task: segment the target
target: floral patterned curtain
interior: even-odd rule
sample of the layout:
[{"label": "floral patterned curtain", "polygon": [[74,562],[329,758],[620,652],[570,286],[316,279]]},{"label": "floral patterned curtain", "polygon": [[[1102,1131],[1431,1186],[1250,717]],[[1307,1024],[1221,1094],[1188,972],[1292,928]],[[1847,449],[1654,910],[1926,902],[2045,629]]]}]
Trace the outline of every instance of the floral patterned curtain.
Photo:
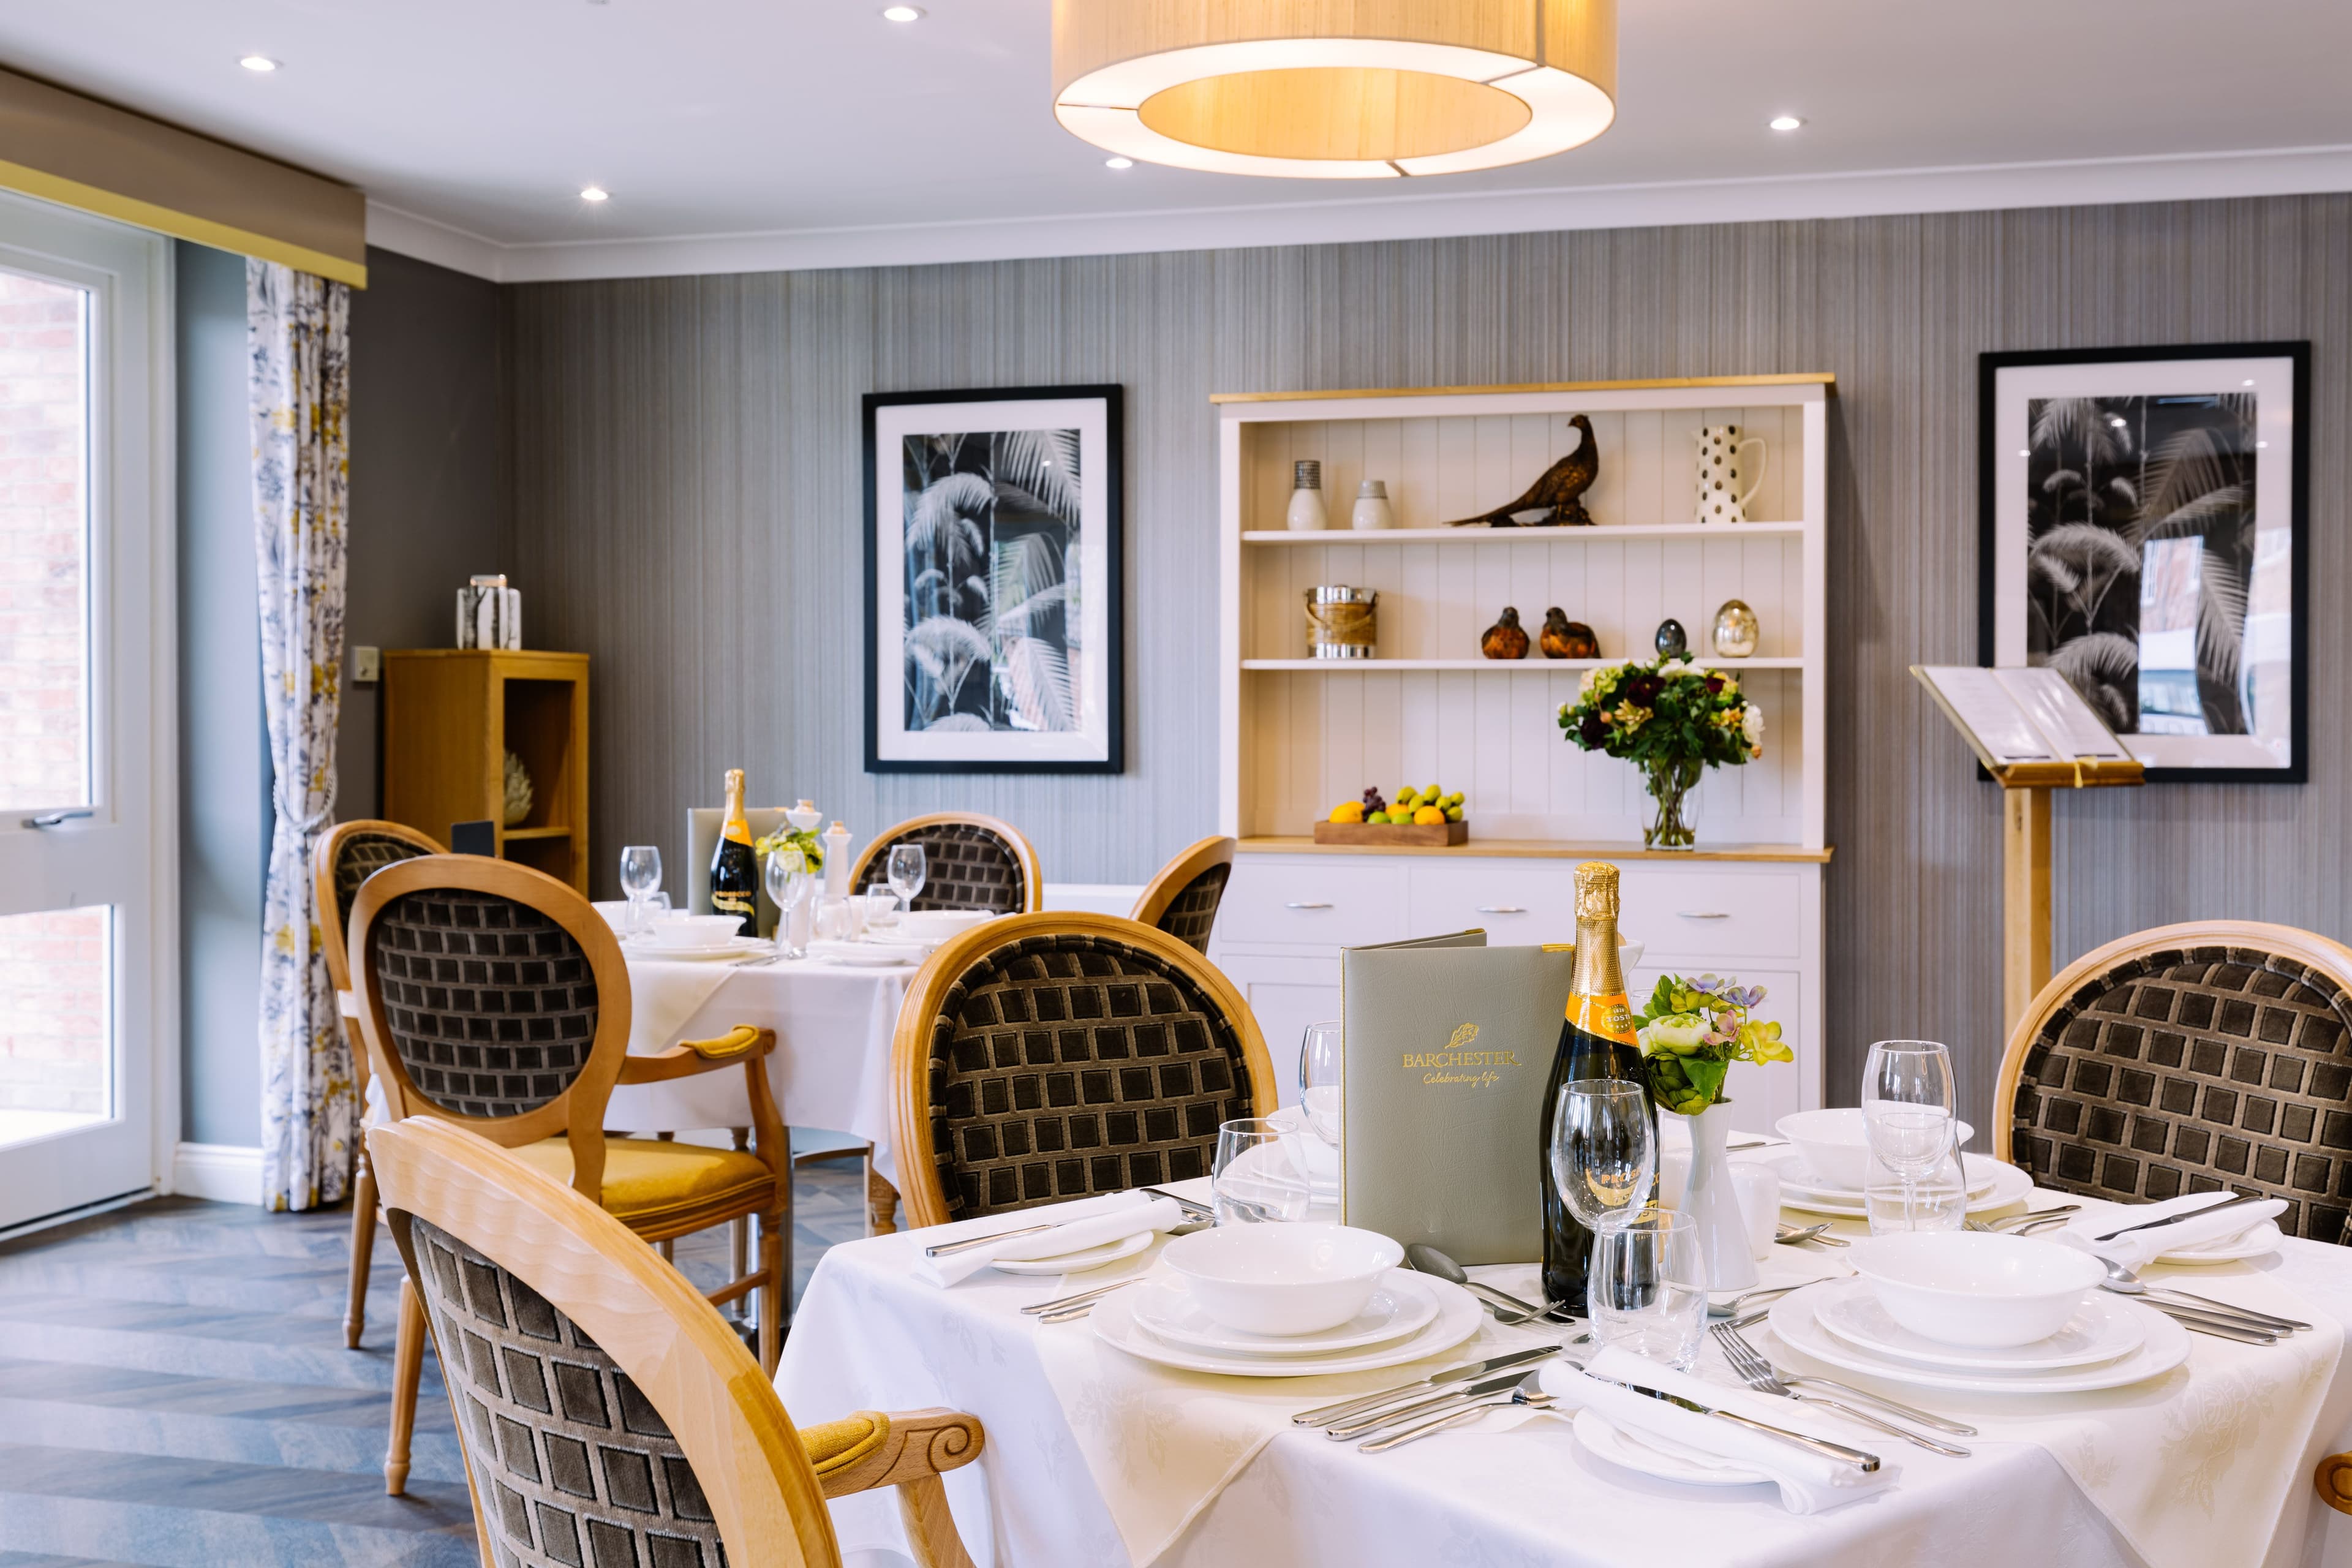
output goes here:
[{"label": "floral patterned curtain", "polygon": [[251,258],[247,263],[249,384],[265,707],[274,773],[275,821],[266,896],[259,1035],[262,1066],[263,1203],[270,1209],[302,1209],[340,1200],[347,1191],[358,1121],[352,1059],[325,966],[310,871],[313,844],[331,821],[336,791],[335,744],[344,631],[349,401],[347,287]]}]

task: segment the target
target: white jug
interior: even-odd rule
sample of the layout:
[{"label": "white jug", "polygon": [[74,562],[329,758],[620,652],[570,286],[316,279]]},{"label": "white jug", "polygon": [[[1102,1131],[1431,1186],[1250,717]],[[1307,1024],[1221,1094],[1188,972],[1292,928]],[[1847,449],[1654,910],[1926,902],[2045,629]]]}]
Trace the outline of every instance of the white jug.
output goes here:
[{"label": "white jug", "polygon": [[[1738,425],[1702,426],[1697,432],[1696,479],[1697,490],[1696,521],[1701,524],[1745,523],[1745,506],[1760,484],[1769,454],[1761,437],[1741,438]],[[1742,487],[1740,453],[1750,446],[1758,448],[1752,479]]]}]

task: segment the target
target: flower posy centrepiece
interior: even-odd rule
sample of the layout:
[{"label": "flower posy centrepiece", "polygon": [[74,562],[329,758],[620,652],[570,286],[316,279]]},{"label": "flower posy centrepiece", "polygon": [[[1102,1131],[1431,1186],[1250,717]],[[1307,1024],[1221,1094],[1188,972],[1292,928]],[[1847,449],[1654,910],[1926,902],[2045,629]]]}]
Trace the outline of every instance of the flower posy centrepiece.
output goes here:
[{"label": "flower posy centrepiece", "polygon": [[1662,977],[1642,1008],[1637,1031],[1652,1095],[1660,1108],[1692,1116],[1724,1099],[1721,1089],[1732,1061],[1767,1063],[1794,1060],[1791,1048],[1782,1041],[1780,1025],[1754,1018],[1753,1010],[1768,994],[1762,985],[1741,987],[1734,979],[1707,974],[1694,981],[1670,974]]}]

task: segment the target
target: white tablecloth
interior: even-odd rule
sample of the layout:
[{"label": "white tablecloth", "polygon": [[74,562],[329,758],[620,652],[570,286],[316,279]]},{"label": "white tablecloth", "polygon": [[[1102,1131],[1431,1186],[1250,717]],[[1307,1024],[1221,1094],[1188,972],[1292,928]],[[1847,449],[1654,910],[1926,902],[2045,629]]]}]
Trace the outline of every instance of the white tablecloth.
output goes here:
[{"label": "white tablecloth", "polygon": [[[848,1132],[873,1142],[875,1170],[895,1183],[888,1089],[889,1057],[898,1015],[916,967],[860,968],[813,960],[783,961],[755,967],[730,966],[716,974],[709,964],[632,960],[628,965],[637,1021],[630,1047],[633,1055],[658,1051],[679,1039],[713,1037],[743,1024],[776,1029],[779,1044],[769,1058],[771,1082],[782,1119],[791,1125]],[[744,1081],[739,1072],[714,1072],[659,1084],[615,1088],[606,1125],[639,1132],[700,1130],[749,1124]]]},{"label": "white tablecloth", "polygon": [[[1237,1470],[1150,1563],[1191,1568],[1260,1563],[1357,1564],[1417,1563],[1645,1568],[1667,1556],[1706,1568],[1874,1568],[1885,1563],[1973,1568],[2000,1561],[2137,1568],[2141,1560],[2048,1450],[2029,1443],[1977,1441],[1969,1461],[1939,1460],[1889,1439],[1870,1445],[1906,1469],[1902,1483],[1868,1501],[1813,1516],[1790,1516],[1759,1487],[1706,1490],[1646,1480],[1592,1460],[1560,1421],[1496,1416],[1482,1426],[1371,1457],[1311,1431],[1286,1429],[1237,1459]],[[978,1414],[989,1433],[983,1458],[946,1480],[960,1528],[979,1563],[1011,1568],[1089,1568],[1138,1563],[1096,1478],[1104,1411],[1068,1411],[1070,1346],[1040,1358],[1038,1333],[1084,1331],[1083,1323],[1041,1331],[1016,1307],[1063,1292],[1062,1281],[983,1276],[944,1292],[909,1278],[910,1257],[930,1236],[900,1236],[838,1246],[826,1254],[798,1312],[776,1382],[795,1420],[813,1423],[855,1409],[947,1405]],[[2352,1448],[2352,1367],[2339,1361],[2266,1563],[2352,1568],[2352,1520],[2315,1504],[2307,1477],[2319,1454]],[[2315,1310],[2352,1322],[2352,1250],[2293,1241],[2264,1268]],[[844,1549],[903,1545],[893,1506],[856,1497],[832,1505]],[[1154,1446],[1185,1441],[1181,1395],[1141,1404],[1123,1464],[1151,1465]],[[1528,1342],[1527,1334],[1487,1321],[1478,1338],[1440,1360],[1453,1365]],[[1531,1268],[1476,1271],[1521,1294],[1533,1293]],[[1127,1405],[1136,1392],[1105,1385],[1100,1397]],[[1286,1409],[1342,1396],[1300,1395]],[[1115,1274],[1073,1277],[1067,1289]],[[1823,1266],[1790,1263],[1801,1278]]]}]

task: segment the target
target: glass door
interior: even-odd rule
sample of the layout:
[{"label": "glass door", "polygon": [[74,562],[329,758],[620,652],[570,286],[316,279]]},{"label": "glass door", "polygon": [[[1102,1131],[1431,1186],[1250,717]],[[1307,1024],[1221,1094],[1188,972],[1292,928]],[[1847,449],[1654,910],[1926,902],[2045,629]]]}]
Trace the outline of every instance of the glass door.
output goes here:
[{"label": "glass door", "polygon": [[173,1047],[176,924],[169,785],[170,539],[156,460],[168,383],[168,250],[155,236],[41,204],[0,197],[0,1228],[152,1187],[171,1131],[158,1126],[157,1066]]}]

